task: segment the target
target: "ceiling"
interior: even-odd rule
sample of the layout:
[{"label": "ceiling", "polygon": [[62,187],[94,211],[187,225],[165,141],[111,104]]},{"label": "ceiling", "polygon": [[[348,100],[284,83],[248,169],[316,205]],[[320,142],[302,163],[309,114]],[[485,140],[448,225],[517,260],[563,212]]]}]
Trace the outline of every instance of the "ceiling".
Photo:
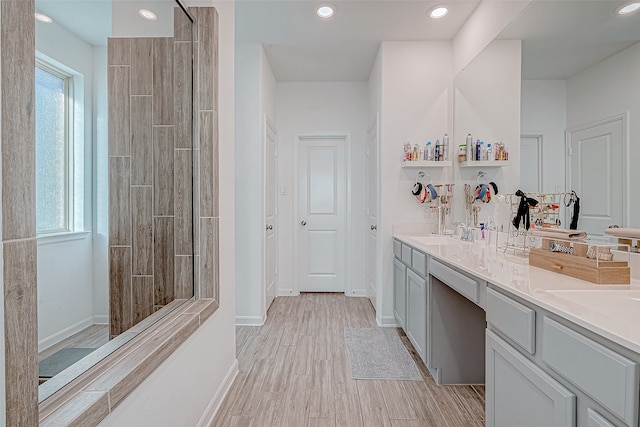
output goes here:
[{"label": "ceiling", "polygon": [[557,1],[542,1],[536,0],[500,34],[499,39],[522,39],[522,71],[523,79],[565,79],[640,41],[640,12],[627,16],[619,16],[616,12],[617,7],[626,3],[625,1],[610,0],[600,1],[591,0]]},{"label": "ceiling", "polygon": [[[333,1],[337,8],[336,14],[331,19],[323,20],[316,15],[316,9],[323,1],[292,0],[288,1],[262,1],[236,0],[236,43],[264,43],[266,54],[277,81],[366,81],[376,57],[379,43],[384,41],[451,40],[480,2],[459,0],[442,2],[397,0],[391,1]],[[450,10],[444,18],[436,20],[430,18],[426,15],[433,7],[446,2]]]}]

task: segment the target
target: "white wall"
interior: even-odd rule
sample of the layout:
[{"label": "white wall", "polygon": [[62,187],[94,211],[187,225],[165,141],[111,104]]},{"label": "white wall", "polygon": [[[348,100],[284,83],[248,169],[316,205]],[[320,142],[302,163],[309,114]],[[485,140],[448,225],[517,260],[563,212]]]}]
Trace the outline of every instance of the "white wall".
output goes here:
[{"label": "white wall", "polygon": [[[508,150],[510,166],[483,168],[461,168],[455,163],[456,198],[454,196],[454,218],[458,221],[465,221],[464,184],[470,184],[474,189],[478,181],[478,170],[486,171],[486,182],[496,182],[500,193],[514,193],[518,188],[520,180],[520,116],[521,94],[521,42],[517,40],[497,40],[490,43],[455,79],[455,129],[454,134],[455,146],[465,143],[466,136],[470,133],[475,141],[479,139],[487,143],[503,142]],[[479,215],[479,222],[485,222],[490,218],[495,218],[496,203],[477,203],[481,208]]]},{"label": "white wall", "polygon": [[[85,235],[78,239],[59,242],[50,238],[39,239],[38,250],[38,335],[40,350],[46,348],[94,323],[94,303],[93,260],[91,235]],[[84,139],[74,151],[74,163],[77,171],[74,178],[76,212],[81,213],[75,219],[76,230],[91,229],[92,180],[91,180],[94,133],[94,80],[93,47],[63,27],[54,22],[48,25],[38,23],[36,35],[36,51],[81,75],[74,89],[74,95],[83,99],[83,104],[76,105],[75,112],[76,135],[83,135]],[[102,93],[102,102],[106,102],[106,93]]]},{"label": "white wall", "polygon": [[351,237],[353,244],[348,260],[351,270],[351,277],[347,278],[345,289],[346,295],[364,295],[365,287],[365,205],[366,145],[366,133],[369,120],[368,109],[367,82],[322,82],[318,83],[276,83],[276,100],[279,154],[277,159],[278,183],[286,187],[286,195],[280,195],[278,201],[279,295],[295,295],[296,289],[292,266],[295,260],[293,251],[294,227],[299,222],[294,216],[294,183],[293,168],[294,138],[296,134],[319,132],[348,132],[350,136],[349,154],[351,158]]},{"label": "white wall", "polygon": [[[381,135],[380,142],[381,210],[378,234],[382,247],[382,264],[381,279],[378,284],[378,322],[382,324],[394,324],[392,284],[393,228],[402,225],[412,227],[434,222],[436,218],[426,205],[420,205],[410,193],[419,170],[401,168],[403,144],[407,140],[424,145],[428,139],[434,143],[446,133],[452,136],[452,124],[450,110],[452,91],[452,45],[449,41],[433,42],[382,42],[379,54],[381,65]],[[449,183],[453,176],[450,168],[433,168],[427,171],[434,183]],[[373,82],[377,76],[372,74]]]},{"label": "white wall", "polygon": [[[235,252],[234,229],[235,220],[234,197],[234,1],[229,1],[198,3],[189,2],[188,6],[216,6],[220,17],[219,48],[220,71],[219,80],[219,102],[220,210],[220,308],[179,348],[117,407],[100,425],[117,427],[124,426],[196,426],[203,413],[213,408],[207,406],[213,401],[215,406],[225,393],[225,378],[235,373]],[[204,425],[211,419],[203,419]],[[158,408],[168,408],[171,410],[158,410]]]},{"label": "white wall", "polygon": [[531,134],[542,135],[542,192],[551,193],[558,191],[564,191],[565,175],[565,141],[566,119],[566,80],[522,80],[521,117],[521,134]]},{"label": "white wall", "polygon": [[[626,157],[629,182],[628,189],[640,180],[640,170],[632,160],[640,158],[640,145],[638,141],[640,134],[640,88],[638,84],[638,77],[640,73],[640,42],[629,48],[569,78],[567,82],[567,130],[628,112],[630,118],[628,128],[629,153]],[[640,227],[640,198],[631,196],[632,192],[628,191],[623,197],[628,200],[626,216],[629,221],[627,227]]]},{"label": "white wall", "polygon": [[236,178],[236,256],[243,261],[237,265],[236,276],[236,294],[241,297],[236,299],[236,323],[241,324],[261,324],[265,321],[264,298],[263,258],[262,241],[264,234],[263,192],[264,178],[264,117],[266,113],[275,124],[275,79],[261,44],[238,44],[236,48],[236,85],[235,89],[236,103]]}]

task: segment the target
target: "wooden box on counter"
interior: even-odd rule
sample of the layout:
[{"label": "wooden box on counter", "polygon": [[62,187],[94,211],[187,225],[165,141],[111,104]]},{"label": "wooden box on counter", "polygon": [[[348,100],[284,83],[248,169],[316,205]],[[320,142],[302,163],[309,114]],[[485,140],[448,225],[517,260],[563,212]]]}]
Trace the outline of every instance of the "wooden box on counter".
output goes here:
[{"label": "wooden box on counter", "polygon": [[[556,241],[559,243],[565,245],[571,244],[573,248],[573,254],[569,254],[560,252],[553,252],[549,250],[549,246],[554,239],[542,239],[542,248],[531,248],[529,255],[529,264],[533,266],[545,269],[554,272],[598,284],[630,284],[630,268],[627,261],[605,261],[588,258],[586,254],[589,246],[588,244],[578,242]],[[598,252],[603,253],[609,252],[610,248],[600,246]]]}]

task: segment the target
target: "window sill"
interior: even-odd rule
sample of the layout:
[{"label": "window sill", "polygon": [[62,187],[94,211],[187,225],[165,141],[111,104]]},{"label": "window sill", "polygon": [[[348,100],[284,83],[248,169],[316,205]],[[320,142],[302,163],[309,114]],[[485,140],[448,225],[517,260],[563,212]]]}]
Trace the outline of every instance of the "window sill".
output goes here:
[{"label": "window sill", "polygon": [[[217,309],[219,305],[215,299],[192,299],[173,311],[148,329],[138,334],[120,348],[39,405],[40,426],[80,425],[87,426],[96,426],[164,361],[202,325]],[[128,331],[123,334],[133,333]]]},{"label": "window sill", "polygon": [[71,232],[67,232],[46,234],[41,234],[36,236],[38,246],[48,245],[61,243],[86,239],[90,237],[92,233],[89,231],[75,231]]}]

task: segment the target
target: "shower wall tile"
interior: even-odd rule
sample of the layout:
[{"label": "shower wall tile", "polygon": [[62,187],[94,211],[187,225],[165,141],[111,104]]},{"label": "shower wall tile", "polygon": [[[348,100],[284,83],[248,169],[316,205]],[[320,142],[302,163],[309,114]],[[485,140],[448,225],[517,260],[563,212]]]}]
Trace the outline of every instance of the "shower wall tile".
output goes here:
[{"label": "shower wall tile", "polygon": [[1,149],[2,173],[1,191],[2,195],[2,236],[4,240],[35,237],[35,109],[34,104],[35,56],[22,54],[33,50],[34,37],[33,16],[33,5],[29,2],[8,2],[2,1],[1,53],[0,74],[2,81],[2,91],[0,129],[3,141]]},{"label": "shower wall tile", "polygon": [[193,107],[192,92],[192,42],[176,42],[174,45],[174,59],[173,63],[174,69],[174,120],[176,128],[176,148],[192,148],[192,111]]},{"label": "shower wall tile", "polygon": [[111,157],[109,161],[109,244],[112,246],[130,246],[132,240],[130,194],[130,157]]},{"label": "shower wall tile", "polygon": [[153,275],[153,217],[152,210],[153,204],[152,200],[153,190],[151,187],[131,187],[131,194],[132,225],[133,235],[133,250],[132,254],[133,260],[132,275]]},{"label": "shower wall tile", "polygon": [[153,151],[154,177],[154,216],[172,216],[174,213],[174,127],[153,127],[153,143],[154,147]]},{"label": "shower wall tile", "polygon": [[199,54],[198,66],[199,84],[199,106],[201,110],[216,110],[218,103],[217,85],[218,67],[218,14],[215,8],[208,7],[198,9],[198,32]]},{"label": "shower wall tile", "polygon": [[176,299],[187,299],[193,297],[193,286],[192,282],[193,272],[193,256],[175,256],[175,264],[174,295]]},{"label": "shower wall tile", "polygon": [[193,47],[193,68],[194,72],[193,81],[193,97],[192,104],[194,109],[193,118],[194,122],[193,148],[198,150],[199,146],[198,126],[199,102],[199,80],[198,76],[199,46],[199,42],[194,42]]},{"label": "shower wall tile", "polygon": [[152,96],[131,96],[131,185],[151,185],[153,182],[153,159],[152,126],[151,122],[152,112]]},{"label": "shower wall tile", "polygon": [[200,127],[199,135],[200,139],[199,160],[199,186],[200,190],[199,195],[200,202],[199,204],[201,217],[212,217],[217,216],[217,193],[216,189],[217,173],[217,126],[216,113],[212,111],[203,111],[199,112]]},{"label": "shower wall tile", "polygon": [[154,311],[154,280],[153,276],[132,276],[132,297],[133,325],[137,324],[151,315]]},{"label": "shower wall tile", "polygon": [[174,219],[171,217],[156,217],[154,220],[154,305],[166,305],[174,299],[174,265],[175,261],[174,252]]},{"label": "shower wall tile", "polygon": [[130,66],[108,66],[108,122],[109,156],[130,156]]},{"label": "shower wall tile", "polygon": [[153,125],[172,125],[174,120],[173,77],[173,38],[153,38],[153,53],[154,57],[153,76]]},{"label": "shower wall tile", "polygon": [[192,205],[192,150],[175,150],[174,164],[175,168],[174,176],[175,226],[175,255],[189,255],[193,254]]},{"label": "shower wall tile", "polygon": [[201,298],[217,298],[219,263],[218,243],[219,235],[218,229],[219,223],[218,218],[201,218],[200,221],[200,282]]},{"label": "shower wall tile", "polygon": [[153,42],[151,38],[135,38],[131,40],[131,95],[152,95],[153,91]]},{"label": "shower wall tile", "polygon": [[110,334],[112,337],[130,328],[133,324],[132,310],[131,267],[131,247],[110,247],[109,253],[110,267]]},{"label": "shower wall tile", "polygon": [[[192,41],[192,22],[182,10],[178,7],[176,7],[173,14],[174,18],[174,41]],[[189,7],[189,13],[193,15]]]},{"label": "shower wall tile", "polygon": [[131,39],[125,38],[109,38],[108,41],[108,54],[107,52],[108,65],[131,65]]},{"label": "shower wall tile", "polygon": [[[6,416],[6,426],[16,426],[37,425],[38,415],[38,400],[37,387],[33,387],[33,382],[37,382],[35,375],[37,371],[38,362],[37,323],[37,299],[36,295],[37,283],[37,244],[35,238],[25,240],[3,243],[4,322],[5,342],[10,343],[5,359],[5,387],[7,407]],[[2,14],[5,9],[3,1]]]}]

